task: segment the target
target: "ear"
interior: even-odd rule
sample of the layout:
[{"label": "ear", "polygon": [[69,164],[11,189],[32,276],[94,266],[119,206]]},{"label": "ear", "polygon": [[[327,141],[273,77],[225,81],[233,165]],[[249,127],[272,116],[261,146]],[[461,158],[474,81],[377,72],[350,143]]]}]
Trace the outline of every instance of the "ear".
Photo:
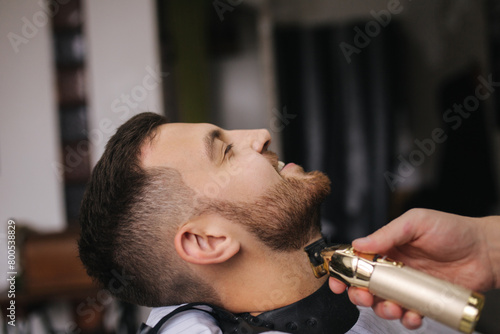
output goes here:
[{"label": "ear", "polygon": [[197,264],[213,264],[222,263],[228,260],[240,251],[240,244],[225,227],[230,223],[216,216],[201,216],[189,221],[180,228],[176,234],[174,241],[176,251],[182,259],[190,263]]}]

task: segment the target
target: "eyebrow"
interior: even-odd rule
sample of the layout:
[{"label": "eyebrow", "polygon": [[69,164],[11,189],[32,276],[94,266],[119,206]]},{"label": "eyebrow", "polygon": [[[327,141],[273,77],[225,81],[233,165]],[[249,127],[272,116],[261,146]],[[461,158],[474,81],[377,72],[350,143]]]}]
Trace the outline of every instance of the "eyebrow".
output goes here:
[{"label": "eyebrow", "polygon": [[205,142],[205,146],[206,154],[213,163],[215,159],[215,152],[214,143],[216,139],[220,139],[222,135],[221,131],[219,129],[216,129],[209,131],[204,140]]}]

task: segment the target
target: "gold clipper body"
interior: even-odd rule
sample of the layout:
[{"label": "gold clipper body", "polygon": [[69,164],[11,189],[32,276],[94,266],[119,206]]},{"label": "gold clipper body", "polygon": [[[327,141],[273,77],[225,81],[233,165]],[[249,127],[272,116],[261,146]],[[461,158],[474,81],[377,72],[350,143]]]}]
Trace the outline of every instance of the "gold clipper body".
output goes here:
[{"label": "gold clipper body", "polygon": [[315,276],[319,278],[327,274],[340,280],[349,286],[366,288],[375,295],[384,299],[392,301],[407,309],[415,311],[463,333],[472,333],[479,318],[484,302],[484,297],[480,294],[429,275],[408,267],[403,264],[378,255],[357,252],[349,245],[326,246],[325,242],[321,239],[305,248],[310,260]]}]

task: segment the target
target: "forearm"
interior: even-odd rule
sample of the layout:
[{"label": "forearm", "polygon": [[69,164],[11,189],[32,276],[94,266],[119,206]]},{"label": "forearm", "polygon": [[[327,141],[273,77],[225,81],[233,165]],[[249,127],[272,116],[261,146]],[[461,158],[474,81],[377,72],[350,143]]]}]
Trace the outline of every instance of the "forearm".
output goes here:
[{"label": "forearm", "polygon": [[493,276],[493,288],[500,288],[500,216],[490,216],[481,219],[483,235],[484,236],[485,244],[489,258],[490,263]]}]

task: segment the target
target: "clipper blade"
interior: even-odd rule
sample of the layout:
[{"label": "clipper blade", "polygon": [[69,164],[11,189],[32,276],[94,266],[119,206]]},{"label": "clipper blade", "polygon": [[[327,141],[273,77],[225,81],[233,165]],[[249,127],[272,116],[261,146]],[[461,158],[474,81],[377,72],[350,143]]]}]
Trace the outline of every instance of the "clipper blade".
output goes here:
[{"label": "clipper blade", "polygon": [[314,275],[319,278],[327,274],[327,270],[325,270],[324,265],[324,259],[321,253],[323,249],[327,248],[327,245],[323,238],[322,238],[305,247],[304,250],[308,255]]}]

